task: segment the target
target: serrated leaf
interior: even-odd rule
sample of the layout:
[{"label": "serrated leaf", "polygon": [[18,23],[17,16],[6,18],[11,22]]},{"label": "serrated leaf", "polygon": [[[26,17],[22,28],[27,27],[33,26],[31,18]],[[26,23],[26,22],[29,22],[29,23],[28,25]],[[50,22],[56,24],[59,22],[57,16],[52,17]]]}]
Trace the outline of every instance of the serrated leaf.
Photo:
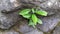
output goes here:
[{"label": "serrated leaf", "polygon": [[25,14],[27,15],[22,15],[23,17],[29,19],[31,16],[31,14]]},{"label": "serrated leaf", "polygon": [[45,11],[41,10],[37,10],[36,13],[37,14],[44,16],[47,16],[48,13]]},{"label": "serrated leaf", "polygon": [[41,19],[38,19],[38,24],[43,24]]},{"label": "serrated leaf", "polygon": [[35,25],[36,25],[38,20],[35,14],[32,14],[32,18],[31,18]]},{"label": "serrated leaf", "polygon": [[35,29],[35,25],[32,20],[29,20],[29,26],[33,26]]},{"label": "serrated leaf", "polygon": [[27,14],[32,10],[29,9],[25,9],[23,10],[18,14],[23,15]]}]

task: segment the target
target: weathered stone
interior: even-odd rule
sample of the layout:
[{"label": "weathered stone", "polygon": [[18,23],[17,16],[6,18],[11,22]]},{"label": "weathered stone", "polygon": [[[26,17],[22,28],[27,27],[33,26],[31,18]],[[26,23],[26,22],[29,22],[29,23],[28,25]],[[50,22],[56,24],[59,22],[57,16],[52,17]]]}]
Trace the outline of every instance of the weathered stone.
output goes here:
[{"label": "weathered stone", "polygon": [[[29,7],[30,5],[32,5],[36,7],[36,6],[38,6],[42,8],[42,10],[46,10],[49,13],[49,15],[54,14],[56,13],[56,10],[55,9],[60,9],[59,5],[60,6],[60,3],[59,0],[9,0],[9,1],[8,0],[0,0],[0,11],[6,10],[6,11],[10,11],[18,8],[20,8],[25,5],[26,7]],[[40,2],[42,2],[41,4]],[[23,5],[23,4],[25,4]],[[29,4],[31,4],[29,5]],[[28,6],[27,5],[28,5]],[[55,10],[55,11],[54,10]]]},{"label": "weathered stone", "polygon": [[60,7],[60,3],[59,0],[17,0],[17,2],[22,3],[23,6],[30,7],[34,7],[38,6],[40,9],[41,11],[41,9],[47,11],[48,13],[48,15],[52,15],[56,13],[58,9],[60,9],[59,5]]},{"label": "weathered stone", "polygon": [[27,23],[28,23],[26,20],[22,19],[20,20],[20,24],[17,24],[15,27],[18,31],[23,33],[23,34],[34,30],[34,28],[29,26]]},{"label": "weathered stone", "polygon": [[39,31],[35,29],[35,30],[32,31],[25,34],[43,34],[43,32],[41,31]]},{"label": "weathered stone", "polygon": [[29,25],[21,25],[19,29],[20,31],[24,33],[29,32],[35,29],[32,29],[34,28],[27,26]]},{"label": "weathered stone", "polygon": [[19,33],[13,30],[8,30],[4,31],[0,31],[0,34],[19,34]]},{"label": "weathered stone", "polygon": [[[20,8],[21,4],[20,4],[21,2],[24,7],[25,4],[27,8],[28,6],[29,8],[29,4],[35,6],[33,7],[39,6],[39,9],[45,10],[49,13],[47,14],[51,16],[49,16],[40,18],[43,20],[43,24],[38,26],[38,28],[45,32],[46,32],[53,29],[57,24],[59,22],[60,18],[60,13],[59,15],[60,12],[56,10],[60,9],[60,4],[59,0],[51,0],[45,1],[47,0],[40,1],[42,0],[38,1],[40,0],[37,1],[37,0],[36,1],[32,0],[0,0],[0,24],[1,22],[0,27],[0,28],[4,29],[8,29],[9,28],[17,22],[19,18],[18,15],[13,12],[12,12],[8,14],[1,13],[1,12],[9,11],[14,9],[18,7]],[[29,29],[27,25],[25,31],[27,29]],[[24,27],[21,27],[21,31],[23,28]],[[42,2],[42,3],[39,2],[41,1]],[[41,7],[41,8],[40,9],[40,7]],[[4,10],[5,10],[6,11],[4,11]],[[57,12],[58,12],[58,13],[57,14]],[[27,30],[27,31],[28,31],[29,30]],[[23,4],[24,4],[24,5],[23,5]]]},{"label": "weathered stone", "polygon": [[19,21],[19,14],[18,16],[17,12],[12,13],[6,14],[0,13],[0,28],[3,29],[8,29],[17,22]]},{"label": "weathered stone", "polygon": [[[54,29],[55,26],[58,24],[58,22],[60,21],[60,14],[59,14],[60,13],[59,11],[60,11],[59,9],[60,9],[59,5],[60,6],[60,3],[59,0],[49,0],[42,3],[36,1],[31,1],[30,3],[29,1],[26,2],[26,1],[24,1],[22,3],[26,3],[26,4],[29,4],[32,5],[33,4],[33,6],[35,5],[35,6],[38,6],[41,7],[40,9],[45,10],[47,11],[49,16],[40,18],[43,20],[43,24],[41,25],[36,26],[41,30],[44,32],[47,32],[51,30]],[[58,11],[59,10],[59,11]]]},{"label": "weathered stone", "polygon": [[[13,12],[14,9],[18,9],[20,7],[20,3],[18,6],[18,2],[15,0],[0,0],[0,28],[3,29],[8,29],[18,21],[19,21],[19,14],[18,16],[17,12]],[[7,12],[12,12],[7,14],[6,15]]]},{"label": "weathered stone", "polygon": [[45,2],[40,4],[40,6],[42,9],[47,11],[48,13],[48,15],[56,14],[57,10],[60,9],[59,5],[60,6],[59,2],[60,3],[58,0],[49,0]]},{"label": "weathered stone", "polygon": [[53,32],[53,34],[60,34],[60,26],[58,26],[58,28],[57,26]]},{"label": "weathered stone", "polygon": [[42,2],[40,6],[43,8],[48,9],[48,8],[55,9],[59,9],[60,7],[59,8],[60,4],[60,1],[59,3],[60,0],[47,0],[49,1],[47,1],[43,3]]},{"label": "weathered stone", "polygon": [[23,33],[24,34],[43,34],[43,32],[33,28],[34,27],[31,27],[27,25],[27,21],[22,19],[19,24],[16,25],[13,29],[18,31],[19,32]]},{"label": "weathered stone", "polygon": [[15,10],[13,9],[17,9],[22,6],[21,5],[20,3],[18,6],[18,2],[15,0],[0,0],[0,11],[4,11],[5,9],[5,13],[6,12],[10,11],[8,12]]},{"label": "weathered stone", "polygon": [[58,13],[55,14],[55,15],[44,17],[41,18],[43,22],[43,24],[41,25],[36,26],[39,27],[37,28],[44,32],[47,32],[53,30],[51,29],[55,29],[54,28],[60,21],[60,12]]},{"label": "weathered stone", "polygon": [[[52,14],[53,13],[54,14],[56,11],[53,11],[54,9],[59,9],[60,7],[59,6],[60,6],[60,3],[59,0],[10,0],[9,2],[8,0],[0,0],[1,2],[0,2],[1,4],[0,4],[0,11],[2,11],[2,10],[10,11],[12,9],[12,10],[15,9],[16,7],[21,7],[21,5],[25,4],[24,5],[26,5],[29,4],[32,5],[33,4],[34,7],[36,5],[44,9],[44,10],[48,10],[48,13]],[[43,2],[43,3],[40,3],[40,2]],[[23,3],[21,4],[21,3]],[[43,1],[44,1],[44,2]],[[27,6],[26,6],[27,7]],[[51,12],[51,13],[50,12]]]}]

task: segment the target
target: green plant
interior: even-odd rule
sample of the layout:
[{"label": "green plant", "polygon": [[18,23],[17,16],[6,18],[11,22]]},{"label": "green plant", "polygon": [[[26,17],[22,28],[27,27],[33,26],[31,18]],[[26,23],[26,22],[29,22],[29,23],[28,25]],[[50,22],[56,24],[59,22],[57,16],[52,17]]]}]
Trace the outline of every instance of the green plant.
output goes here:
[{"label": "green plant", "polygon": [[35,27],[35,25],[40,24],[42,24],[42,20],[38,18],[37,18],[36,14],[40,15],[41,16],[47,16],[47,12],[42,10],[38,10],[33,8],[31,9],[24,9],[18,13],[20,14],[18,15],[22,15],[23,17],[28,19],[29,21],[29,25]]}]

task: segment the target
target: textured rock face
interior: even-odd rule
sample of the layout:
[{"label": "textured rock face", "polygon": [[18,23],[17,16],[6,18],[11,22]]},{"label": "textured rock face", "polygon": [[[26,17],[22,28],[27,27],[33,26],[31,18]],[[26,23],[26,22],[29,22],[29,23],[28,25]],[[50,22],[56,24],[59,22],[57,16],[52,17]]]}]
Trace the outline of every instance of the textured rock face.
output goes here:
[{"label": "textured rock face", "polygon": [[44,9],[42,10],[46,10],[48,13],[48,15],[57,14],[55,13],[59,11],[56,11],[60,9],[60,4],[59,0],[49,0],[45,2],[40,4],[40,7]]},{"label": "textured rock face", "polygon": [[[41,25],[37,25],[37,29],[38,28],[44,32],[48,32],[50,30],[54,29],[54,28],[58,23],[60,20],[60,13],[59,15],[60,11],[59,8],[60,10],[60,1],[59,3],[60,0],[0,0],[0,28],[4,29],[8,29],[13,25],[19,20],[19,18],[18,14],[17,14],[11,10],[17,9],[22,7],[20,6],[23,6],[28,7],[26,6],[30,7],[34,7],[39,6],[39,9],[44,10],[46,10],[48,12],[48,16],[46,17],[42,17],[41,19],[43,20],[43,24]],[[6,13],[6,12],[12,12],[7,14]],[[58,12],[58,10],[59,10],[59,11]],[[3,12],[5,13],[2,13]],[[28,29],[29,29],[29,28],[28,27]]]},{"label": "textured rock face", "polygon": [[7,30],[2,32],[0,29],[0,34],[19,34],[19,33],[13,30]]},{"label": "textured rock face", "polygon": [[51,16],[43,17],[41,18],[43,22],[43,24],[41,25],[36,26],[41,30],[45,32],[47,32],[53,29],[54,29],[54,28],[60,21],[60,13],[59,15],[60,11],[59,8],[60,10],[59,4],[60,6],[59,2],[60,4],[59,0],[49,0],[43,3],[41,3],[40,7],[44,10],[45,10],[49,13],[47,14]]},{"label": "textured rock face", "polygon": [[43,32],[37,30],[34,30],[32,31],[25,34],[43,34]]},{"label": "textured rock face", "polygon": [[17,9],[18,6],[20,7],[22,7],[20,5],[22,4],[17,5],[19,4],[18,3],[16,0],[0,0],[0,11],[4,11],[4,10],[8,12],[9,11],[13,11],[11,10]]},{"label": "textured rock face", "polygon": [[[51,15],[51,13],[55,13],[57,11],[53,12],[54,9],[59,9],[60,7],[60,1],[59,3],[60,0],[0,0],[0,11],[4,11],[3,10],[7,11],[11,11],[15,9],[21,8],[23,4],[25,5],[29,5],[28,4],[35,6],[33,5],[38,6],[42,8],[44,9],[42,10],[45,10],[49,12]],[[28,6],[26,6],[26,7],[27,7]]]},{"label": "textured rock face", "polygon": [[53,32],[53,34],[60,34],[60,26],[58,26],[58,28],[57,26]]},{"label": "textured rock face", "polygon": [[18,21],[19,21],[19,15],[18,17],[17,12],[13,12],[15,13],[6,14],[0,13],[0,28],[4,29],[8,29]]},{"label": "textured rock face", "polygon": [[48,17],[45,17],[41,18],[43,22],[43,23],[44,24],[40,25],[37,26],[39,30],[40,29],[42,31],[47,32],[54,29],[54,28],[60,21],[60,14],[59,13]]},{"label": "textured rock face", "polygon": [[20,22],[21,23],[18,23],[15,27],[18,31],[23,33],[23,34],[34,30],[34,28],[32,27],[30,27],[26,24],[28,23],[27,20],[25,20],[21,19]]},{"label": "textured rock face", "polygon": [[[13,25],[19,20],[19,16],[18,16],[17,12],[13,12],[14,9],[18,9],[19,6],[20,8],[20,3],[18,6],[18,2],[15,0],[0,0],[0,28],[3,29],[8,29]],[[12,12],[10,13],[7,12]],[[7,13],[9,14],[6,14]]]},{"label": "textured rock face", "polygon": [[[51,15],[56,13],[57,11],[55,10],[60,9],[60,4],[59,0],[24,0],[26,1],[20,0],[22,4],[23,3],[24,4],[25,2],[25,6],[27,4],[29,4],[35,6],[39,6],[41,8],[39,9],[46,10],[48,13],[48,15]],[[28,6],[29,6],[30,5],[28,5]]]},{"label": "textured rock face", "polygon": [[18,31],[16,32],[20,32],[20,34],[22,33],[23,34],[43,34],[43,32],[36,29],[32,27],[29,27],[27,23],[27,20],[25,20],[21,19],[20,23],[18,23],[13,29]]},{"label": "textured rock face", "polygon": [[26,33],[34,30],[34,28],[30,27],[27,25],[21,25],[19,29],[19,31],[24,32],[22,33]]},{"label": "textured rock face", "polygon": [[39,0],[41,1],[37,0],[33,1],[34,0],[29,1],[28,0],[24,1],[20,1],[23,3],[29,4],[34,6],[35,5],[40,7],[42,7],[38,9],[46,10],[48,12],[48,16],[46,17],[42,17],[41,19],[43,20],[43,24],[42,25],[38,25],[37,27],[44,32],[47,32],[53,29],[54,29],[54,28],[58,23],[59,21],[60,23],[60,13],[59,15],[60,11],[59,13],[60,9],[59,11],[60,7],[60,1],[59,3],[60,0],[46,0],[48,1],[44,0],[46,1],[42,0],[44,1]]}]

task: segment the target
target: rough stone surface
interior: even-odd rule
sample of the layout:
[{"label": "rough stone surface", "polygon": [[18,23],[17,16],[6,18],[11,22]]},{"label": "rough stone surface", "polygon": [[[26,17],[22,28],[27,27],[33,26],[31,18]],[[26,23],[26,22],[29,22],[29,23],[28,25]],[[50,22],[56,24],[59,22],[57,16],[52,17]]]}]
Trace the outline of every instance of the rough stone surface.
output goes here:
[{"label": "rough stone surface", "polygon": [[60,26],[58,26],[58,28],[57,26],[53,32],[53,34],[60,34]]},{"label": "rough stone surface", "polygon": [[19,33],[13,30],[8,30],[4,31],[0,31],[0,34],[19,34]]},{"label": "rough stone surface", "polygon": [[27,25],[27,21],[22,19],[22,21],[19,21],[21,22],[17,24],[13,29],[18,31],[19,32],[23,33],[24,34],[43,34],[43,32],[36,29],[32,27]]},{"label": "rough stone surface", "polygon": [[40,4],[40,6],[42,9],[47,11],[48,13],[48,15],[56,14],[57,10],[60,9],[59,5],[60,6],[59,2],[60,4],[59,0],[49,0],[45,2]]},{"label": "rough stone surface", "polygon": [[[19,20],[19,16],[14,12],[13,11],[10,13],[6,14],[6,10],[7,11],[14,10],[12,9],[17,9],[17,7],[21,7],[21,4],[19,3],[22,3],[22,6],[28,7],[26,6],[31,7],[30,5],[32,5],[34,7],[39,6],[39,9],[44,10],[46,10],[48,12],[48,16],[46,17],[41,17],[41,18],[43,22],[43,24],[41,25],[37,25],[37,28],[44,32],[47,32],[53,29],[54,29],[54,28],[58,23],[60,20],[60,13],[59,15],[60,11],[59,8],[60,10],[60,0],[0,0],[0,28],[3,29],[8,29],[13,25]],[[21,25],[19,29],[21,29],[21,32],[25,32],[28,31],[26,32],[30,31],[30,29],[29,31],[30,27],[26,25],[22,26]],[[31,31],[33,29],[32,27]],[[5,13],[1,13],[4,12],[5,12]]]},{"label": "rough stone surface", "polygon": [[51,15],[56,13],[59,8],[60,10],[60,1],[59,3],[60,0],[23,0],[25,1],[21,0],[16,0],[19,2],[25,5],[27,7],[28,6],[32,7],[29,5],[32,5],[34,7],[39,6],[41,8],[39,9],[46,10],[48,13],[48,15]]},{"label": "rough stone surface", "polygon": [[[14,9],[18,9],[20,7],[20,4],[18,5],[18,2],[16,0],[0,0],[0,27],[1,29],[8,29],[13,25],[19,20],[19,15],[17,14],[17,12],[13,12]],[[9,12],[9,13],[8,12]],[[8,14],[7,14],[8,13]]]},{"label": "rough stone surface", "polygon": [[24,33],[29,32],[35,30],[33,28],[28,26],[29,25],[21,25],[19,29],[20,31]]},{"label": "rough stone surface", "polygon": [[0,13],[0,28],[3,29],[8,29],[13,25],[19,21],[19,14],[18,16],[17,12],[13,12],[15,13],[6,14]]},{"label": "rough stone surface", "polygon": [[[27,4],[29,7],[29,4],[35,6],[36,8],[36,5],[42,8],[42,10],[46,10],[49,14],[50,15],[56,13],[56,10],[54,9],[60,9],[60,1],[59,3],[60,0],[8,0],[10,1],[6,0],[0,0],[0,11],[5,11],[3,10],[7,11],[11,11],[15,9],[20,8],[25,5],[26,5],[27,8]],[[23,6],[23,4],[24,4],[24,5]]]},{"label": "rough stone surface", "polygon": [[17,28],[19,32],[26,33],[34,30],[34,28],[29,26],[27,23],[29,23],[25,20],[21,19],[21,20],[20,24],[18,24],[14,27]]},{"label": "rough stone surface", "polygon": [[[6,12],[9,12],[15,10],[13,9],[18,9],[18,6],[20,7],[22,7],[20,5],[22,4],[17,5],[19,4],[18,3],[16,0],[0,0],[0,11]],[[4,10],[5,10],[6,11],[4,11]]]},{"label": "rough stone surface", "polygon": [[39,31],[35,29],[35,30],[32,31],[25,34],[43,34],[43,32]]},{"label": "rough stone surface", "polygon": [[44,17],[41,18],[43,22],[43,24],[41,25],[36,26],[39,27],[37,28],[45,32],[47,32],[53,29],[54,29],[54,28],[60,21],[60,13],[56,13],[55,15]]},{"label": "rough stone surface", "polygon": [[[40,3],[40,0],[39,2],[35,1],[31,0],[33,1],[29,1],[28,0],[24,1],[20,1],[27,4],[28,4],[32,5],[30,4],[36,5],[42,8],[39,9],[46,10],[48,12],[48,16],[47,17],[43,17],[41,18],[43,22],[43,24],[41,25],[36,26],[42,31],[45,32],[51,31],[50,30],[54,29],[54,28],[58,23],[60,20],[60,13],[59,15],[60,11],[59,13],[60,9],[59,11],[60,7],[58,6],[60,6],[59,2],[60,4],[59,0],[50,0]],[[30,2],[30,3],[29,4],[29,2]]]}]

